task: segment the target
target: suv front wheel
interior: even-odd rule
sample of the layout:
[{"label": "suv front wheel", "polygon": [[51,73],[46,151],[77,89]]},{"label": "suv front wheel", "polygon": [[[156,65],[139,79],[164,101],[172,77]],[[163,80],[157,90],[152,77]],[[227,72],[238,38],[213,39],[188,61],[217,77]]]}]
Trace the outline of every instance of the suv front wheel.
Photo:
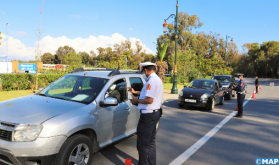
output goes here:
[{"label": "suv front wheel", "polygon": [[90,165],[92,161],[93,151],[93,144],[90,138],[84,135],[78,134],[69,138],[63,145],[58,155],[57,156],[55,163],[55,165]]}]

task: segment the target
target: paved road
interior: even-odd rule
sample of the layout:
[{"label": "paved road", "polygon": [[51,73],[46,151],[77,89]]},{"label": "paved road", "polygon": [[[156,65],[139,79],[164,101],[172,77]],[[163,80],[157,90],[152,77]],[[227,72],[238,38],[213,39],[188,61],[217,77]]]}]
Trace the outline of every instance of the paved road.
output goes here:
[{"label": "paved road", "polygon": [[[255,165],[255,158],[263,157],[275,158],[279,158],[279,84],[279,80],[269,79],[260,79],[260,84],[262,84],[262,90],[256,95],[256,99],[252,99],[244,106],[244,118],[231,118],[226,124],[192,155],[186,161],[178,164],[191,165],[233,165],[237,164],[242,165]],[[157,135],[157,165],[165,165],[169,164],[183,153],[217,125],[232,112],[236,107],[236,99],[234,98],[231,100],[225,100],[225,104],[221,106],[219,105],[215,107],[214,111],[210,112],[191,108],[179,109],[176,100],[172,100],[164,102],[164,114],[161,120],[160,130]],[[102,149],[93,156],[93,161],[92,165],[124,165],[125,159],[130,158],[133,164],[137,164],[138,156],[136,148],[136,140],[137,136],[134,135],[119,142]],[[245,79],[248,84],[248,93],[246,98],[250,97],[254,88],[254,79],[249,78]],[[275,86],[272,90],[269,86],[270,82],[274,82]]]},{"label": "paved road", "polygon": [[[230,164],[251,165],[255,165],[255,158],[262,157],[268,157],[272,158],[279,157],[279,122],[279,80],[273,79],[260,79],[260,84],[262,84],[262,90],[256,95],[256,99],[252,99],[244,106],[244,119],[232,118],[211,138],[198,150],[182,164],[208,165],[209,164],[223,164],[230,165]],[[226,100],[224,105],[220,106],[216,106],[214,111],[210,112],[191,108],[182,109],[178,108],[176,100],[171,100],[164,103],[164,115],[161,119],[160,129],[157,135],[157,165],[165,165],[169,164],[195,143],[217,125],[233,111],[236,107],[236,99],[234,98],[231,100]],[[123,165],[126,158],[131,158],[133,164],[137,164],[138,155],[136,148],[136,134],[113,145],[104,148],[94,155],[94,160],[92,165]],[[251,96],[254,88],[254,79],[246,78],[248,85],[248,92],[246,99]],[[269,86],[270,82],[274,82],[275,86],[272,90]]]}]

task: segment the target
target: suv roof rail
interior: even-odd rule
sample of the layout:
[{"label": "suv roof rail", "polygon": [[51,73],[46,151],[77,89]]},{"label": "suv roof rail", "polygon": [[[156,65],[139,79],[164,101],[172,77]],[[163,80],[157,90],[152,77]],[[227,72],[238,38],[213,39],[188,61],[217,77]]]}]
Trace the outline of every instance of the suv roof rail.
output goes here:
[{"label": "suv roof rail", "polygon": [[72,73],[81,72],[85,70],[82,68],[77,68],[75,69],[70,73]]},{"label": "suv roof rail", "polygon": [[[141,70],[132,70],[128,69],[124,70],[118,70],[106,68],[99,68],[89,67],[85,68],[85,67],[83,68],[78,68],[74,69],[71,73],[81,72],[86,71],[91,71],[98,70],[111,71],[108,76],[113,76],[117,75],[122,74],[121,72],[126,72],[127,75],[127,72],[130,72],[141,73]],[[124,73],[122,73],[124,74],[126,74]]]},{"label": "suv roof rail", "polygon": [[124,70],[118,70],[121,72],[136,72],[137,73],[142,71],[140,70],[131,70],[128,69]]},{"label": "suv roof rail", "polygon": [[107,70],[107,68],[103,68],[89,67],[84,67],[84,70]]}]

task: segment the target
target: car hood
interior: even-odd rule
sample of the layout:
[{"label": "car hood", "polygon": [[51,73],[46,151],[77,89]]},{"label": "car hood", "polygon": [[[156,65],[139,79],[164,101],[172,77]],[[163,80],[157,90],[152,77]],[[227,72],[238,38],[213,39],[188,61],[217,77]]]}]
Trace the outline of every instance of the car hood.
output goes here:
[{"label": "car hood", "polygon": [[0,121],[11,122],[9,123],[26,124],[40,124],[45,121],[55,116],[71,111],[75,110],[84,106],[87,106],[84,104],[70,101],[35,95],[32,95],[24,97],[0,102]]},{"label": "car hood", "polygon": [[183,97],[191,98],[191,94],[192,96],[192,98],[200,98],[203,94],[208,93],[210,94],[212,91],[213,90],[202,89],[188,88],[184,88],[183,91]]}]

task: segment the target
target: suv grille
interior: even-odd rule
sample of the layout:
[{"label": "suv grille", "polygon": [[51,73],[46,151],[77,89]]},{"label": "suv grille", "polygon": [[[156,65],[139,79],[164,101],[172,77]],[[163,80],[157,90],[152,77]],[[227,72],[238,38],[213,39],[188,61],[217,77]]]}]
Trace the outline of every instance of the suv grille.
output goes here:
[{"label": "suv grille", "polygon": [[0,129],[0,139],[8,141],[11,141],[12,139],[12,131],[8,131],[6,130]]},{"label": "suv grille", "polygon": [[[13,163],[7,156],[3,155],[0,154],[0,160],[4,160],[5,161],[9,163]],[[1,165],[1,161],[0,162]]]}]

